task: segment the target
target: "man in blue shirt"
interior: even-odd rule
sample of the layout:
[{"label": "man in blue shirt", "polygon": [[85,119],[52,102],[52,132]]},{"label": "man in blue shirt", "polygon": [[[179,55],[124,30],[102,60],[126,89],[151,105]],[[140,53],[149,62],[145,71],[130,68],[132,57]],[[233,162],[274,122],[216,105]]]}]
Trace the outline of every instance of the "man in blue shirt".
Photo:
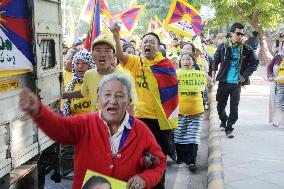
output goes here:
[{"label": "man in blue shirt", "polygon": [[[221,121],[220,127],[225,129],[226,134],[228,138],[233,138],[234,136],[232,132],[234,130],[233,126],[236,122],[238,118],[238,108],[240,97],[241,90],[241,86],[249,84],[249,78],[252,74],[257,68],[259,62],[257,57],[253,49],[249,46],[243,43],[244,30],[244,26],[240,23],[234,23],[230,30],[231,39],[230,37],[226,42],[219,45],[214,57],[212,77],[213,81],[217,80],[219,81],[216,98],[217,102],[217,107],[219,118]],[[225,110],[229,96],[230,96],[230,113],[228,117]],[[217,69],[219,74],[215,78]],[[217,68],[220,63],[220,69]]]}]

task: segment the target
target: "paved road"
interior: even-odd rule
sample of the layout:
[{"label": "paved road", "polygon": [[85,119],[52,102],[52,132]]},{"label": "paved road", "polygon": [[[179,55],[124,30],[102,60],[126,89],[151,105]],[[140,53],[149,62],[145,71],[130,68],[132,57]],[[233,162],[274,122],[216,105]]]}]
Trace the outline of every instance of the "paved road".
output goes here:
[{"label": "paved road", "polygon": [[239,120],[235,126],[234,135],[235,133],[235,139],[228,139],[223,135],[221,139],[222,143],[223,161],[224,168],[225,186],[226,189],[284,189],[284,128],[277,128],[268,123],[268,113],[269,87],[268,82],[264,80],[265,72],[265,68],[261,67],[254,75],[252,78],[252,84],[244,89],[242,89],[241,99],[239,109]]},{"label": "paved road", "polygon": [[[168,159],[168,165],[166,175],[166,189],[206,189],[207,185],[207,170],[208,148],[208,120],[205,120],[201,135],[201,145],[200,143],[197,159],[197,163],[198,171],[194,174],[190,174],[187,164],[181,164],[179,165],[172,161],[173,160]],[[71,189],[71,181],[65,180],[63,179],[61,183],[56,184],[50,180],[50,173],[46,177],[46,182],[45,189]],[[208,118],[208,115],[205,115],[205,119]]]}]

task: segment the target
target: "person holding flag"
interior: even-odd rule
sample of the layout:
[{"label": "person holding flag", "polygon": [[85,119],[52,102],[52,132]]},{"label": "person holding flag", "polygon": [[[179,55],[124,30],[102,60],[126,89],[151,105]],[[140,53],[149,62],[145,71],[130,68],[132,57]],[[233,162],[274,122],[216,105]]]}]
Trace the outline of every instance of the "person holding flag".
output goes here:
[{"label": "person holding flag", "polygon": [[[153,133],[164,154],[167,155],[169,151],[169,142],[168,138],[171,132],[177,127],[178,119],[178,85],[175,68],[174,64],[168,59],[163,57],[159,50],[160,39],[157,34],[151,32],[144,35],[141,42],[141,49],[142,53],[141,56],[125,54],[122,49],[120,38],[120,26],[116,22],[111,28],[116,44],[116,57],[120,60],[123,67],[129,70],[134,78],[138,99],[135,105],[135,116],[145,123]],[[155,188],[165,188],[164,183],[166,177],[162,177],[161,181]]]}]

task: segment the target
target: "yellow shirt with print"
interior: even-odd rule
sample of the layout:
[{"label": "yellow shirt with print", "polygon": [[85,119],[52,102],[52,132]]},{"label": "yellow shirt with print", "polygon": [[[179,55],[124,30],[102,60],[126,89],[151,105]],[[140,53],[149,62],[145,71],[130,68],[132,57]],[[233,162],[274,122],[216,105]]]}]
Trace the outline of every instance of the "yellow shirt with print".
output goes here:
[{"label": "yellow shirt with print", "polygon": [[201,92],[179,92],[179,114],[186,115],[196,115],[204,112],[204,109],[202,96]]},{"label": "yellow shirt with print", "polygon": [[[99,74],[96,69],[90,69],[92,70],[88,70],[84,75],[84,80],[82,84],[81,91],[82,95],[85,97],[90,97],[91,101],[91,108],[92,112],[98,111],[99,108],[98,97],[97,95],[98,93],[99,84],[102,79],[105,76],[100,74]],[[117,74],[126,76],[133,84],[134,82],[132,78],[132,77],[128,71],[124,69],[119,65],[118,65],[115,70],[112,74]],[[133,90],[132,88],[131,93],[132,102],[135,103],[137,97],[136,96],[136,92],[134,88]]]},{"label": "yellow shirt with print", "polygon": [[[71,99],[70,108],[71,115],[83,114],[91,112],[91,99],[89,97],[85,97],[83,98],[73,98]],[[74,89],[75,90],[77,90],[81,88],[81,84],[80,83],[76,83]]]},{"label": "yellow shirt with print", "polygon": [[[191,81],[193,78],[184,77],[184,74],[181,73],[190,73],[190,70],[179,69],[178,71],[177,69],[177,75],[179,83],[179,94],[178,92],[179,98],[179,114],[186,115],[196,115],[204,112],[203,100],[201,91],[198,89],[193,88],[196,87],[200,84],[193,84],[195,82],[192,82],[192,84],[188,84],[186,82],[182,82],[180,81],[185,81],[186,78],[188,80],[186,81]],[[192,87],[190,88],[184,88],[188,85]],[[201,72],[195,70],[192,72]],[[199,75],[200,79],[203,79],[200,77]],[[193,77],[195,76],[190,76]]]},{"label": "yellow shirt with print", "polygon": [[[277,78],[278,77],[284,76],[284,59],[282,59],[281,63],[278,68]],[[277,83],[280,84],[284,84],[284,80],[282,78],[281,80],[277,80]]]},{"label": "yellow shirt with print", "polygon": [[[149,90],[153,91],[157,91],[158,87],[157,82],[152,82],[157,80],[156,79],[152,73],[150,66],[157,64],[159,62],[164,59],[162,55],[159,52],[154,60],[148,60],[143,57],[141,57],[134,55],[129,55],[128,61],[122,66],[130,71],[134,79],[138,99],[135,105],[135,117],[139,118],[158,119],[153,100],[154,100],[154,98],[151,94]],[[151,83],[151,85],[148,84]]]}]

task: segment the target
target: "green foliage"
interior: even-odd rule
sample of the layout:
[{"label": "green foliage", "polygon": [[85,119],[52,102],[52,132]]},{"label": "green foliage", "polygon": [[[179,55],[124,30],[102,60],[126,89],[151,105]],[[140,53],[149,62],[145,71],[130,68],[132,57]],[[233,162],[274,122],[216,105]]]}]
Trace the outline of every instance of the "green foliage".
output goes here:
[{"label": "green foliage", "polygon": [[241,20],[247,22],[254,27],[259,26],[262,30],[267,29],[276,29],[279,24],[284,22],[284,7],[283,0],[225,0],[222,1],[218,0],[212,0],[211,3],[215,7],[216,11],[216,18],[208,23],[213,26],[216,25],[220,25],[236,20]]},{"label": "green foliage", "polygon": [[[81,35],[88,32],[88,28],[89,28],[88,24],[84,22],[79,20],[80,14],[82,10],[84,3],[85,0],[63,0],[62,3],[63,8],[65,8],[63,12],[63,14],[64,14],[66,23],[65,22],[66,31],[65,31],[67,35],[69,32],[71,23],[71,19],[73,18],[75,22],[75,26],[76,26],[78,30]],[[65,15],[64,13],[65,12]]]},{"label": "green foliage", "polygon": [[109,6],[110,11],[113,13],[119,11],[123,11],[128,9],[131,7],[128,7],[128,4],[132,1],[130,0],[107,0],[107,2]]}]

